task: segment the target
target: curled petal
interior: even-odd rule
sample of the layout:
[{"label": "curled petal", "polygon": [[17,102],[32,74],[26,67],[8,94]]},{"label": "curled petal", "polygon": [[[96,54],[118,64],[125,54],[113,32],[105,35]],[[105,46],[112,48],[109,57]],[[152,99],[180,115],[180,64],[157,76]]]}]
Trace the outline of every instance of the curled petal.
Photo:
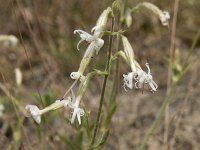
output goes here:
[{"label": "curled petal", "polygon": [[135,88],[138,89],[142,87],[142,83],[138,81],[135,83]]},{"label": "curled petal", "polygon": [[79,48],[79,46],[84,40],[81,39],[78,43],[77,46],[77,50],[81,50]]},{"label": "curled petal", "polygon": [[84,40],[88,41],[86,40],[89,39],[93,36],[88,33],[82,30],[74,30],[74,34],[78,33],[79,34],[81,39]]},{"label": "curled petal", "polygon": [[77,46],[78,51],[79,49],[79,45],[84,41],[86,41],[90,43],[95,40],[93,36],[86,32],[82,30],[76,30],[75,29],[74,34],[78,33],[79,34],[81,39],[78,43]]},{"label": "curled petal", "polygon": [[150,70],[149,63],[147,63],[145,64],[148,70],[148,73],[146,74],[150,74]]},{"label": "curled petal", "polygon": [[80,79],[78,78],[82,75],[78,72],[72,72],[70,75],[71,78],[74,79]]},{"label": "curled petal", "polygon": [[80,79],[81,82],[85,81],[85,75],[84,77],[81,73],[77,72],[72,72],[70,75],[71,78],[76,80]]}]

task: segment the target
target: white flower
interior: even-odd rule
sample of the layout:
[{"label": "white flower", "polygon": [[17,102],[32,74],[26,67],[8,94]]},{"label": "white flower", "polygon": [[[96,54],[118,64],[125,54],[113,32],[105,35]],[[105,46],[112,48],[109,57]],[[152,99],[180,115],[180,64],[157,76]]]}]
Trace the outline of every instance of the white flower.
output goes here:
[{"label": "white flower", "polygon": [[159,18],[160,16],[160,20],[163,26],[169,26],[169,22],[170,16],[168,12],[166,11],[162,11],[164,12],[160,13]]},{"label": "white flower", "polygon": [[95,43],[95,47],[96,53],[97,55],[99,51],[103,46],[104,44],[104,40],[102,40],[102,39],[98,37],[100,35],[101,31],[101,27],[96,26],[94,27],[93,27],[91,31],[94,32],[94,35],[92,35],[82,30],[76,30],[75,29],[74,34],[78,33],[79,34],[81,39],[78,43],[77,45],[77,49],[79,50],[79,46],[81,42],[86,41],[89,43],[95,42],[93,43]]},{"label": "white flower", "polygon": [[78,72],[72,72],[70,75],[71,78],[76,80],[80,79],[81,82],[85,81],[85,76]]},{"label": "white flower", "polygon": [[73,124],[75,120],[76,116],[77,117],[79,125],[81,124],[81,115],[82,117],[85,113],[84,110],[78,107],[74,107],[74,109],[71,119],[71,123]]},{"label": "white flower", "polygon": [[155,92],[157,90],[158,86],[153,80],[150,70],[149,65],[149,64],[147,63],[145,64],[148,70],[148,73],[144,72],[142,69],[137,71],[134,75],[134,79],[136,80],[135,87],[138,88],[142,88],[142,86],[144,83],[149,84],[151,92]]},{"label": "white flower", "polygon": [[168,12],[167,11],[163,11],[155,5],[151,3],[147,2],[141,2],[143,3],[139,3],[135,8],[136,11],[138,8],[144,9],[142,8],[144,7],[150,10],[156,15],[158,16],[163,26],[169,26],[169,22],[170,16]]},{"label": "white flower", "polygon": [[33,105],[27,105],[25,108],[31,115],[35,121],[39,124],[41,121],[41,117],[40,110],[37,106]]},{"label": "white flower", "polygon": [[126,86],[131,89],[132,89],[133,85],[132,86],[133,79],[136,81],[135,86],[135,88],[142,88],[143,83],[144,84],[148,84],[150,87],[151,92],[155,92],[157,90],[158,86],[153,80],[150,70],[149,65],[150,64],[146,63],[146,66],[148,70],[148,73],[147,73],[141,69],[139,69],[135,72],[128,73],[127,75],[123,75],[124,79],[124,87],[126,92],[126,88],[125,88]]},{"label": "white flower", "polygon": [[68,106],[69,107],[72,109],[73,109],[71,120],[72,125],[73,124],[75,120],[76,116],[77,118],[80,126],[81,122],[81,116],[83,116],[85,114],[83,109],[79,108],[80,98],[81,98],[80,96],[76,97],[75,96],[72,90],[71,91],[72,96],[67,98],[69,99],[68,100],[64,102],[64,107]]}]

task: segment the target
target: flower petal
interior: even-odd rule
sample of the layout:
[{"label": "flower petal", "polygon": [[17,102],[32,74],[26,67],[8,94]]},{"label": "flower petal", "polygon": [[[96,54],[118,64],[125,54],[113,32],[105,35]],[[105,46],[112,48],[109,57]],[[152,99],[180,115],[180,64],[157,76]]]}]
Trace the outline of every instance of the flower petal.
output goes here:
[{"label": "flower petal", "polygon": [[167,11],[163,11],[161,15],[160,13],[160,20],[163,26],[168,26],[169,24],[170,15],[169,14]]},{"label": "flower petal", "polygon": [[31,115],[35,121],[39,124],[41,121],[40,110],[37,106],[33,105],[27,105],[25,108]]},{"label": "flower petal", "polygon": [[96,54],[97,55],[99,51],[103,46],[104,44],[104,40],[103,40],[99,38],[97,38],[95,42],[95,46]]},{"label": "flower petal", "polygon": [[71,78],[76,80],[80,79],[81,82],[85,81],[85,76],[78,72],[72,72],[70,75]]},{"label": "flower petal", "polygon": [[133,80],[133,72],[128,73],[127,75],[125,74],[123,75],[124,79],[123,78],[124,82],[124,88],[126,92],[126,87],[125,89],[126,86],[131,89],[133,88],[133,82],[132,84]]}]

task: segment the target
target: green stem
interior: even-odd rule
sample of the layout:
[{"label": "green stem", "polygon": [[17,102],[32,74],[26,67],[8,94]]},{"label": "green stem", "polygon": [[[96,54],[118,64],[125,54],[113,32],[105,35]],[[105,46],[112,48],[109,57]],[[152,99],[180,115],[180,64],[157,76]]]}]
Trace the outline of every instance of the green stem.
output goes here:
[{"label": "green stem", "polygon": [[[106,87],[107,81],[109,74],[107,74],[104,76],[103,87],[101,93],[100,103],[99,105],[98,112],[95,124],[94,132],[91,142],[91,147],[94,144],[97,133],[97,131],[99,123],[102,110],[102,108],[104,100],[104,96]],[[107,70],[109,73],[110,69],[110,64],[111,60],[112,48],[113,35],[110,35],[109,38],[109,50],[107,58],[106,68],[106,72]],[[114,24],[115,20],[113,16],[112,21],[112,25],[111,30],[113,33],[114,29]]]}]

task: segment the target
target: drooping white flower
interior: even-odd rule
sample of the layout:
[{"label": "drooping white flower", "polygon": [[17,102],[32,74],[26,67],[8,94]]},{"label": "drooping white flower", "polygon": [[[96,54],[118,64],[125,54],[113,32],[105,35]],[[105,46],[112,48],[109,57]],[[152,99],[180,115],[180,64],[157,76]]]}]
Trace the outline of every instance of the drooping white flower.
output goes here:
[{"label": "drooping white flower", "polygon": [[163,12],[159,14],[159,17],[161,22],[163,26],[169,26],[169,22],[170,16],[168,12],[166,11],[161,11]]},{"label": "drooping white flower", "polygon": [[41,120],[41,116],[40,109],[35,105],[27,105],[25,108],[30,114],[36,122],[36,123],[40,124]]},{"label": "drooping white flower", "polygon": [[75,120],[76,116],[77,117],[79,125],[81,124],[81,115],[82,117],[85,113],[84,110],[78,107],[75,107],[73,113],[72,112],[71,123],[73,124]]},{"label": "drooping white flower", "polygon": [[142,88],[142,85],[145,83],[149,85],[151,89],[150,88],[151,92],[155,92],[157,90],[158,86],[153,80],[153,78],[150,71],[149,64],[147,63],[145,64],[148,70],[148,73],[147,73],[141,69],[136,72],[135,74],[134,72],[134,79],[136,80],[135,87],[138,88]]},{"label": "drooping white flower", "polygon": [[149,65],[150,64],[146,63],[146,68],[147,66],[148,71],[147,73],[140,68],[135,72],[128,73],[127,75],[123,75],[124,79],[124,87],[126,92],[126,86],[131,89],[132,89],[133,85],[132,83],[134,78],[135,82],[136,80],[135,84],[135,88],[140,89],[138,88],[142,88],[143,84],[148,84],[150,88],[151,93],[152,92],[155,92],[157,90],[158,86],[154,81],[151,74],[150,70]]},{"label": "drooping white flower", "polygon": [[92,35],[82,30],[76,30],[75,29],[74,34],[78,33],[79,34],[81,39],[78,43],[77,45],[77,49],[79,50],[79,46],[81,42],[86,41],[89,43],[95,42],[93,43],[95,43],[95,47],[96,53],[97,55],[99,51],[103,46],[104,44],[104,40],[102,40],[102,39],[98,37],[100,35],[101,31],[101,27],[96,26],[94,27],[93,27],[91,31],[94,32],[94,35]]},{"label": "drooping white flower", "polygon": [[169,22],[170,16],[168,12],[166,11],[162,11],[160,8],[153,4],[148,2],[143,2],[141,3],[140,3],[134,8],[135,10],[140,9],[146,8],[151,11],[156,15],[158,16],[163,26],[169,26]]}]

